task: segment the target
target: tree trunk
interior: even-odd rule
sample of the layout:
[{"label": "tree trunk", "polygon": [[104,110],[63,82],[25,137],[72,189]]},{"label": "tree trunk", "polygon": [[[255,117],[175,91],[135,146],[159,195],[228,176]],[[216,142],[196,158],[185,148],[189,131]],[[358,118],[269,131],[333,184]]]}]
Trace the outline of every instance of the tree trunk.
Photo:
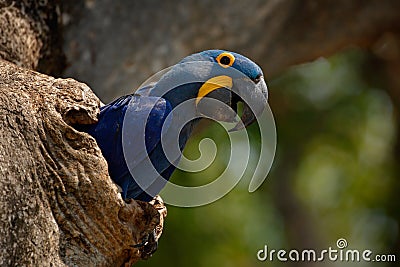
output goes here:
[{"label": "tree trunk", "polygon": [[[160,198],[155,199],[150,203],[131,201],[127,203],[122,200],[117,187],[108,176],[107,165],[94,139],[87,134],[76,131],[71,125],[75,123],[85,124],[96,122],[100,102],[88,86],[71,79],[58,79],[26,69],[40,69],[46,72],[58,72],[57,60],[64,58],[54,46],[59,38],[57,34],[57,3],[53,1],[2,1],[0,5],[0,57],[6,60],[0,60],[0,237],[0,266],[64,266],[120,266],[124,264],[130,265],[142,258],[146,258],[151,255],[161,234],[166,210]],[[152,237],[154,232],[156,238],[143,243],[148,236]]]}]

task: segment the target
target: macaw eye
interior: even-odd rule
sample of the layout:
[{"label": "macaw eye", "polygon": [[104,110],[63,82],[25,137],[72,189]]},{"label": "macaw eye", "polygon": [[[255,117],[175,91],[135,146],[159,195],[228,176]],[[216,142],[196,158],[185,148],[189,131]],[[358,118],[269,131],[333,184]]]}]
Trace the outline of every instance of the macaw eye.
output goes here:
[{"label": "macaw eye", "polygon": [[224,56],[220,59],[220,63],[224,65],[229,65],[231,60],[230,59],[228,56]]},{"label": "macaw eye", "polygon": [[223,52],[216,58],[216,60],[222,67],[226,68],[232,66],[235,60],[235,58],[231,53]]}]

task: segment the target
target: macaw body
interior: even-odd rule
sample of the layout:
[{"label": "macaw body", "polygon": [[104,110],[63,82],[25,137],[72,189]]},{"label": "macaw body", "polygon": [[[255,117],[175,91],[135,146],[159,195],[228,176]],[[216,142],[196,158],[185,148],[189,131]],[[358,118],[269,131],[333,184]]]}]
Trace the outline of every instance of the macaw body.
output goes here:
[{"label": "macaw body", "polygon": [[[144,201],[150,201],[163,188],[178,164],[180,156],[171,159],[166,155],[164,146],[161,141],[168,129],[174,129],[179,126],[176,119],[184,115],[178,113],[174,114],[173,110],[186,101],[195,100],[189,103],[193,108],[193,112],[210,115],[219,120],[234,122],[237,115],[223,108],[213,108],[204,104],[203,98],[210,97],[229,105],[235,112],[237,102],[241,100],[238,93],[233,93],[235,84],[240,84],[244,79],[236,77],[226,69],[234,68],[251,81],[252,90],[247,88],[249,97],[255,100],[260,107],[255,109],[258,113],[263,110],[267,100],[267,90],[260,68],[250,60],[238,54],[219,50],[210,50],[189,56],[176,65],[157,82],[139,89],[135,93],[121,97],[101,108],[97,123],[92,125],[78,125],[76,130],[85,131],[94,137],[108,164],[109,175],[122,189],[122,195],[124,199],[131,198]],[[194,118],[183,124],[177,138],[180,152],[184,149],[186,143],[200,118]],[[255,118],[253,111],[244,109],[242,117],[242,127],[236,125],[235,130],[242,128],[253,122]],[[145,185],[136,178],[145,173],[150,167],[149,161],[157,174]],[[184,77],[184,82],[176,83]]]},{"label": "macaw body", "polygon": [[[160,179],[155,182],[152,189],[147,189],[156,194],[164,187],[166,182],[162,177],[168,180],[176,168],[166,158],[161,145],[161,129],[172,109],[171,104],[166,100],[161,98],[148,96],[142,96],[138,94],[131,94],[119,98],[101,108],[97,124],[93,125],[83,125],[79,126],[79,130],[87,132],[95,138],[108,164],[109,172],[110,177],[122,188],[122,195],[124,199],[131,198],[149,202],[153,196],[141,189],[132,176],[125,160],[122,142],[122,129],[125,126],[130,133],[133,141],[131,145],[132,149],[141,147],[135,140],[139,142],[142,140],[138,127],[145,125],[145,134],[144,136],[146,151],[137,151],[137,161],[141,161],[148,157],[158,173],[160,174]],[[183,149],[191,133],[193,127],[196,122],[194,121],[187,125],[180,135],[179,139],[180,149]],[[127,114],[128,108],[136,111]],[[131,125],[124,125],[124,121],[129,121]],[[149,116],[145,115],[149,112]]]}]

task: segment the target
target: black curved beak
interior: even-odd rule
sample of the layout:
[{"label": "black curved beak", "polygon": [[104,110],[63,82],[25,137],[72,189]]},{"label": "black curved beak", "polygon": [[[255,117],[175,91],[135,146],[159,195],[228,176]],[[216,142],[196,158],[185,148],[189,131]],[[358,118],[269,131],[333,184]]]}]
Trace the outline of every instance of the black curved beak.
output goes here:
[{"label": "black curved beak", "polygon": [[[208,96],[200,101],[197,106],[197,110],[204,115],[215,120],[220,121],[226,122],[233,123],[238,121],[236,117],[237,113],[235,108],[232,108],[232,94],[231,89],[225,88],[219,88],[206,95]],[[214,99],[218,101],[210,101],[210,99]]]},{"label": "black curved beak", "polygon": [[235,94],[231,102],[231,108],[236,111],[238,102],[243,102],[243,109],[241,117],[241,121],[236,124],[235,127],[230,130],[230,132],[237,131],[246,127],[250,125],[256,121],[258,116],[263,112],[267,104],[268,96],[268,89],[264,79],[261,75],[254,81],[247,79],[238,79],[234,81],[234,85],[233,90]]},{"label": "black curved beak", "polygon": [[[257,118],[264,110],[267,104],[268,96],[268,89],[263,77],[261,76],[254,80],[242,77],[233,80],[233,88],[226,88],[222,87],[207,94],[206,98],[200,100],[197,106],[197,110],[204,115],[215,120],[233,123],[238,123],[229,132],[237,131],[250,125],[257,120]],[[239,102],[243,102],[243,109],[241,117],[241,121],[238,122],[237,117],[237,106]],[[216,101],[210,101],[210,99],[218,100]]]}]

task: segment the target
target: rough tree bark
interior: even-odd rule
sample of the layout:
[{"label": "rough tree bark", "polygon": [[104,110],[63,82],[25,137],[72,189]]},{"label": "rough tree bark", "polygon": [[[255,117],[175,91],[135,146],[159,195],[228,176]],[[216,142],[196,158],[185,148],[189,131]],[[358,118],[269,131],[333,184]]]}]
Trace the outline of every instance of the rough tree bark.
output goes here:
[{"label": "rough tree bark", "polygon": [[26,68],[35,69],[43,73],[52,74],[60,74],[66,66],[64,53],[62,51],[62,40],[60,32],[60,11],[57,0],[25,0],[21,1],[9,0],[0,0],[0,58],[8,60]]},{"label": "rough tree bark", "polygon": [[[155,248],[157,239],[161,236],[166,209],[159,197],[150,203],[131,201],[127,203],[122,200],[117,188],[108,175],[106,163],[94,139],[87,134],[76,131],[71,125],[78,123],[84,124],[95,123],[100,101],[85,84],[69,79],[57,79],[28,69],[40,69],[46,72],[57,72],[63,57],[56,45],[57,41],[57,1],[30,1],[0,1],[0,59],[0,78],[0,247],[0,266],[120,266],[124,264],[128,266],[140,259],[149,257]],[[145,241],[148,236],[153,237],[155,233],[155,239],[150,239],[147,244],[139,247],[134,246]]]}]

